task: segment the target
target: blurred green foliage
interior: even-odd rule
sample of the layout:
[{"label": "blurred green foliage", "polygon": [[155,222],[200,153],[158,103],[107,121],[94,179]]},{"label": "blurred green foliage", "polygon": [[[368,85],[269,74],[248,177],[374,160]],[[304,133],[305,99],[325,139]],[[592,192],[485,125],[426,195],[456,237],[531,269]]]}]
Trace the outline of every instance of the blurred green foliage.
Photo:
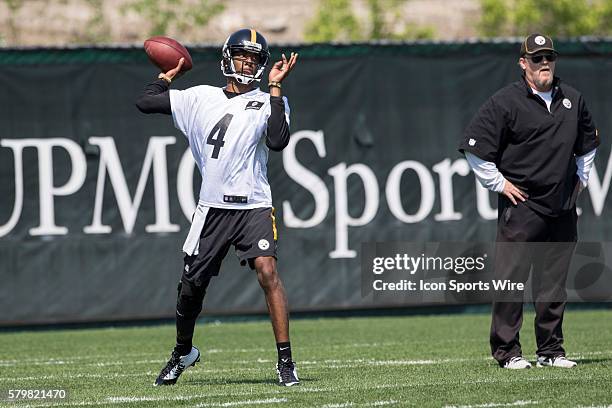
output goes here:
[{"label": "blurred green foliage", "polygon": [[[210,20],[222,12],[225,8],[223,0],[124,0],[118,9],[124,14],[134,12],[147,23],[143,31],[148,30],[148,35],[167,35],[169,30],[191,32],[207,25]],[[82,0],[89,10],[89,17],[83,28],[70,34],[68,42],[93,44],[98,43],[106,43],[113,40],[111,33],[111,23],[104,10],[105,0]],[[65,6],[70,3],[66,0],[53,0],[49,1],[31,0],[0,0],[8,12],[4,19],[5,25],[0,41],[3,44],[19,44],[21,33],[18,24],[19,12],[27,4],[40,12],[45,12],[46,8],[54,3]]]},{"label": "blurred green foliage", "polygon": [[390,39],[394,40],[411,39],[429,39],[434,37],[435,31],[430,27],[423,27],[407,22],[401,12],[401,7],[409,0],[367,0],[365,4],[367,8],[367,17],[361,21],[354,12],[352,0],[319,0],[319,2],[315,16],[306,26],[305,33],[305,40],[309,42],[350,41],[361,41]]},{"label": "blurred green foliage", "polygon": [[359,23],[351,9],[351,0],[322,0],[319,4],[317,11],[316,17],[307,24],[305,35],[306,40],[312,42],[322,42],[335,40],[344,41],[357,40],[360,36],[360,30]]},{"label": "blurred green foliage", "polygon": [[555,37],[598,36],[608,36],[612,34],[612,0],[480,0],[482,13],[480,22],[478,26],[479,34],[485,37],[514,36],[524,36],[530,33],[539,32]]},{"label": "blurred green foliage", "polygon": [[225,8],[222,0],[198,0],[194,1],[178,0],[131,0],[122,6],[121,10],[125,13],[131,11],[135,12],[151,24],[148,34],[149,36],[162,35],[167,35],[170,30],[184,31],[196,27],[198,28],[206,26],[211,19],[221,13]]},{"label": "blurred green foliage", "polygon": [[0,0],[5,3],[8,10],[8,15],[6,21],[7,28],[8,34],[6,38],[2,37],[2,42],[3,44],[6,40],[13,41],[18,38],[18,31],[16,21],[16,14],[23,5],[24,0]]},{"label": "blurred green foliage", "polygon": [[110,27],[106,19],[103,7],[104,0],[84,0],[92,12],[92,15],[89,19],[84,32],[77,35],[76,41],[82,43],[102,43],[111,41]]}]

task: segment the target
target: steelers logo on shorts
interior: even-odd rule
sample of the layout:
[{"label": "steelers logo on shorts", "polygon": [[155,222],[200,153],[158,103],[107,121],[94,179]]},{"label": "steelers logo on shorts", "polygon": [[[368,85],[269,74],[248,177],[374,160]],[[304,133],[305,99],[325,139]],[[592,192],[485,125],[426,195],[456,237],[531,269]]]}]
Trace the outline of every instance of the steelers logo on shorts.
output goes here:
[{"label": "steelers logo on shorts", "polygon": [[258,247],[262,250],[266,250],[269,249],[270,245],[269,241],[265,239],[260,239],[258,243]]}]

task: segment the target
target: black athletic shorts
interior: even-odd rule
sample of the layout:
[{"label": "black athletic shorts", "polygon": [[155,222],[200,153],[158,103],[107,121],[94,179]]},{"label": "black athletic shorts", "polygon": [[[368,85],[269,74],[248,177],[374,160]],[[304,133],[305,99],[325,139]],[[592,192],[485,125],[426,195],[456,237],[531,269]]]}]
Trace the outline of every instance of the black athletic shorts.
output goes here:
[{"label": "black athletic shorts", "polygon": [[230,246],[234,245],[236,253],[242,265],[248,263],[252,267],[251,259],[262,256],[271,256],[276,257],[277,251],[277,232],[273,208],[261,208],[242,210],[210,208],[206,216],[205,223],[200,236],[199,245],[199,254],[190,256],[186,254],[182,280],[186,280],[196,285],[204,283],[212,277],[218,275],[222,261],[228,253]]}]

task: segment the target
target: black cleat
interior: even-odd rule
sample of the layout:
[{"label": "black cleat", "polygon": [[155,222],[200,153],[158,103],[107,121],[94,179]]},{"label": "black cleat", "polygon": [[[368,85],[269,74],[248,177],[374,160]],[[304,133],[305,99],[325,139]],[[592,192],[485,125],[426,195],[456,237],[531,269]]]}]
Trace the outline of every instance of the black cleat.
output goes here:
[{"label": "black cleat", "polygon": [[278,375],[279,381],[279,385],[284,386],[291,386],[299,384],[299,379],[297,373],[295,362],[288,359],[286,360],[279,360],[276,366],[276,370]]},{"label": "black cleat", "polygon": [[180,356],[178,352],[173,351],[171,356],[165,367],[161,371],[155,382],[154,386],[167,385],[171,385],[175,384],[179,377],[186,368],[193,366],[200,361],[200,353],[198,349],[192,346],[190,353],[184,356]]}]

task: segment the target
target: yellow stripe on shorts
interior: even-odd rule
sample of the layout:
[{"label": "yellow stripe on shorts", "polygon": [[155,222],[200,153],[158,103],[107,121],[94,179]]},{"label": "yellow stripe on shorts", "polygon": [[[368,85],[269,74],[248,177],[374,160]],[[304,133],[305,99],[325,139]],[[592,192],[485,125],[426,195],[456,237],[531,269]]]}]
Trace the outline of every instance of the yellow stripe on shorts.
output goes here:
[{"label": "yellow stripe on shorts", "polygon": [[271,214],[273,233],[273,237],[274,241],[276,241],[278,240],[278,236],[276,224],[275,212],[275,208],[273,206],[272,208]]}]

